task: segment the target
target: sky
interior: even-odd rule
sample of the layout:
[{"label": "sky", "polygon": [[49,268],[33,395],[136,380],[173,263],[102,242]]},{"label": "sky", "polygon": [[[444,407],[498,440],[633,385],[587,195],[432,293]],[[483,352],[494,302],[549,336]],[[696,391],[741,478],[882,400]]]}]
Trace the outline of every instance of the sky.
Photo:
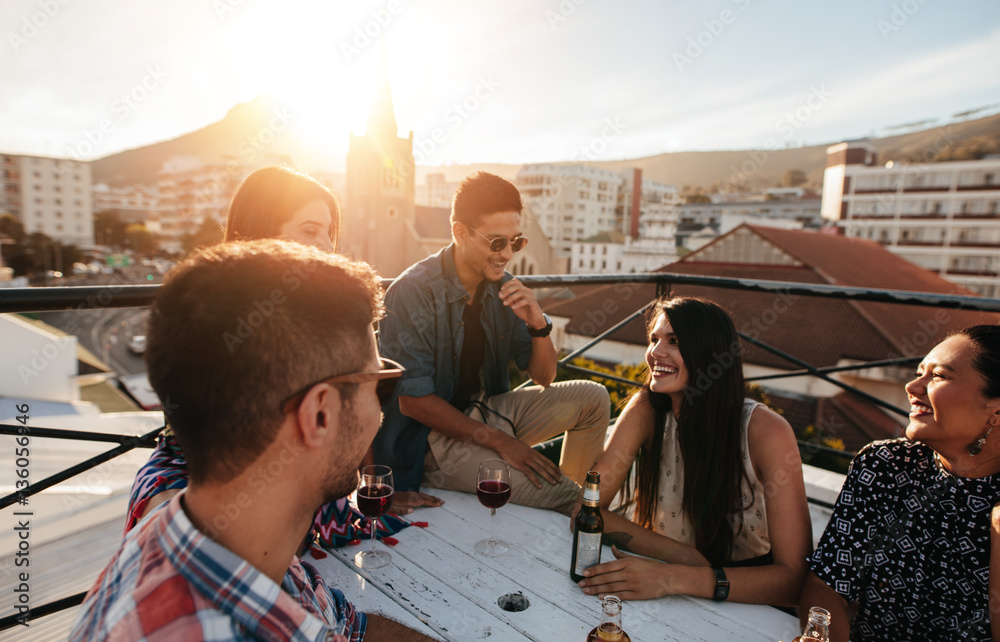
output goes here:
[{"label": "sky", "polygon": [[412,131],[418,165],[630,159],[672,151],[769,148],[832,143],[856,137],[899,133],[898,126],[920,122],[943,125],[962,112],[981,109],[975,116],[1000,112],[1000,3],[995,0],[842,0],[838,2],[740,0],[666,1],[620,0],[378,0],[2,0],[0,14],[0,152],[91,159],[179,136],[221,119],[236,104],[275,95],[294,120],[342,162],[350,132],[363,133],[384,46],[401,136]]}]

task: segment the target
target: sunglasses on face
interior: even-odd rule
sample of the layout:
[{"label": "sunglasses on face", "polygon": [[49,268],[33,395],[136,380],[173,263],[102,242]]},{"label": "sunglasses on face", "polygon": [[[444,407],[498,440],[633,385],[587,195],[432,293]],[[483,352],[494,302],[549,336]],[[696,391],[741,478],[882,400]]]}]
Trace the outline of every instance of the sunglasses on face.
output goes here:
[{"label": "sunglasses on face", "polygon": [[377,382],[375,391],[379,401],[380,406],[384,406],[392,399],[401,376],[405,372],[405,368],[392,360],[382,358],[380,361],[381,369],[377,371],[362,372],[339,375],[319,380],[309,384],[282,402],[281,409],[283,413],[289,412],[298,405],[309,390],[322,383],[364,383],[376,380]]},{"label": "sunglasses on face", "polygon": [[521,251],[528,244],[528,239],[520,235],[516,236],[513,240],[505,237],[499,237],[491,238],[484,235],[474,228],[468,227],[473,231],[488,242],[491,252],[498,253],[502,251],[510,243],[514,253]]}]

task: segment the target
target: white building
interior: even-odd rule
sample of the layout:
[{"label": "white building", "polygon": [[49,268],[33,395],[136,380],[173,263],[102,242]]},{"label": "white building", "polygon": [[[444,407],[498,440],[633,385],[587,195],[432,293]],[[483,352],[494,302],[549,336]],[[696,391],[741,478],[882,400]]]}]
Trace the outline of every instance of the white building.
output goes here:
[{"label": "white building", "polygon": [[[700,226],[711,226],[720,231],[723,217],[748,217],[746,221],[759,221],[765,225],[772,225],[768,220],[799,222],[801,227],[809,229],[819,229],[823,223],[820,199],[796,188],[768,191],[771,200],[731,202],[691,203],[678,206],[679,223],[696,224]],[[773,225],[785,227],[781,222]]]},{"label": "white building", "polygon": [[1000,158],[920,164],[877,163],[875,150],[866,143],[841,143],[828,148],[822,200],[823,217],[835,223],[848,236],[874,240],[901,257],[932,271],[951,281],[988,297],[1000,297]]},{"label": "white building", "polygon": [[[624,274],[652,271],[677,260],[676,244],[678,195],[675,186],[642,178],[642,171],[636,167],[622,171],[616,211],[616,229],[573,243],[570,261],[571,272],[575,274],[615,273]],[[637,184],[642,186],[637,192],[633,187]]]},{"label": "white building", "polygon": [[235,160],[210,162],[194,156],[174,155],[165,161],[158,176],[158,187],[160,206],[160,247],[169,252],[182,252],[182,237],[194,234],[205,219],[210,218],[223,224],[232,194],[249,171]]},{"label": "white building", "polygon": [[533,215],[559,255],[565,258],[571,257],[573,243],[619,227],[615,211],[617,205],[622,178],[620,174],[607,170],[579,165],[531,164],[521,167],[516,178],[516,184],[522,196],[526,211]]},{"label": "white building", "polygon": [[94,243],[92,207],[90,194],[91,184],[91,169],[89,163],[53,158],[31,156],[0,154],[0,212],[9,212],[19,219],[23,225],[26,234],[42,233],[57,241],[68,244],[87,245]]},{"label": "white building", "polygon": [[[139,185],[133,185],[122,187],[114,187],[102,183],[93,186],[92,191],[93,210],[95,214],[110,211],[116,213],[123,223],[139,223],[145,225],[150,232],[160,233],[159,215],[160,217],[159,194],[156,188]],[[96,235],[100,236],[102,230],[95,230]]]},{"label": "white building", "polygon": [[425,183],[415,186],[415,205],[431,207],[451,208],[453,196],[461,183],[445,181],[445,173],[429,173],[425,179]]}]

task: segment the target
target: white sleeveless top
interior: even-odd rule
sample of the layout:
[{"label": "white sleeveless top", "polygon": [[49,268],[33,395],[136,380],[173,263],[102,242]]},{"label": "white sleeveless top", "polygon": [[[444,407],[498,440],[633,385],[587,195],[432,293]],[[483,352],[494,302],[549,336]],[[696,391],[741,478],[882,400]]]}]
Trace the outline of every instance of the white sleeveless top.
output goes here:
[{"label": "white sleeveless top", "polygon": [[[658,503],[653,522],[654,531],[691,546],[695,545],[695,534],[688,518],[683,511],[683,491],[684,465],[677,437],[677,423],[673,413],[668,411],[663,439]],[[742,446],[743,462],[749,483],[743,482],[743,510],[742,530],[734,539],[731,561],[741,561],[765,554],[771,549],[768,533],[763,485],[758,479],[750,460],[748,444],[747,431],[751,415],[759,403],[745,398],[742,416]]]}]

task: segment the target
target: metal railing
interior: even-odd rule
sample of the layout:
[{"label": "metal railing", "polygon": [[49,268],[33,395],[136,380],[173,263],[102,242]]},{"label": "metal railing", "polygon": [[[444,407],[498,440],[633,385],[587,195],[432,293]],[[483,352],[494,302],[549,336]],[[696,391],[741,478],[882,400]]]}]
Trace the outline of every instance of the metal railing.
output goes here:
[{"label": "metal railing", "polygon": [[[1000,312],[1000,299],[906,291],[689,275],[657,272],[644,274],[517,276],[526,285],[535,288],[628,284],[654,284],[659,296],[675,285],[691,285],[756,292],[773,293],[908,305]],[[17,288],[0,290],[0,313],[101,310],[148,306],[153,300],[159,285],[110,285],[36,288]],[[0,509],[9,507],[21,498],[30,496],[138,447],[152,448],[162,427],[140,436],[105,434],[31,427],[31,437],[84,440],[117,443],[116,447],[0,499]],[[742,339],[786,361],[798,369],[792,371],[752,377],[747,381],[761,381],[800,376],[817,377],[890,412],[905,416],[908,412],[830,376],[834,373],[877,367],[917,363],[921,357],[905,357],[832,367],[817,368],[758,339],[739,333]],[[559,366],[582,375],[598,377],[628,385],[639,385],[632,380],[575,365],[571,361],[612,336],[644,313],[652,302],[647,302],[618,322],[560,359]],[[80,604],[85,594],[80,593],[31,609],[27,619],[32,619]],[[855,454],[800,440],[800,449],[849,457]],[[17,624],[21,616],[0,617],[0,631]],[[0,435],[19,435],[19,425],[0,425]],[[830,503],[809,499],[815,504],[831,508]],[[392,279],[383,279],[383,285],[387,287]]]}]

